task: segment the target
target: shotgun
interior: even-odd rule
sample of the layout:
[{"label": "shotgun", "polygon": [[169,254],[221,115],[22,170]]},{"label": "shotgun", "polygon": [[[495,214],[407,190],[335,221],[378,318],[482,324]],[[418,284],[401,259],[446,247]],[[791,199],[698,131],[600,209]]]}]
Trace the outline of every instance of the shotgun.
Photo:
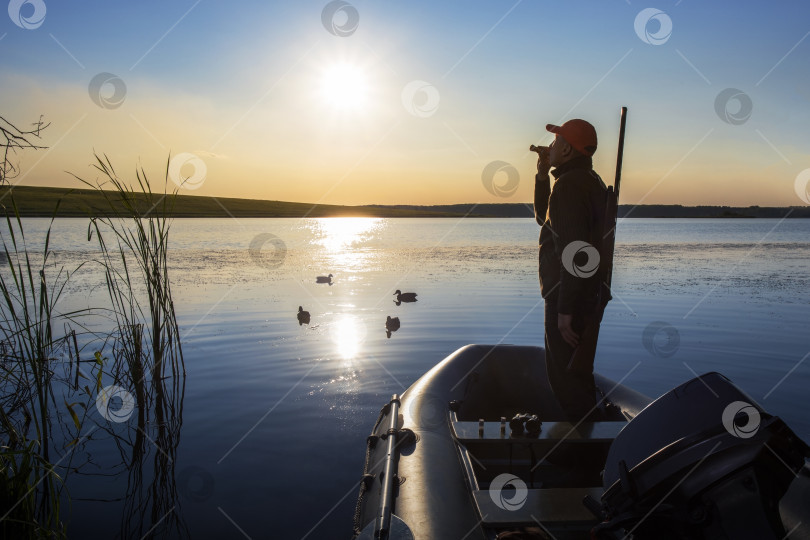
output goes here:
[{"label": "shotgun", "polygon": [[604,290],[602,292],[602,305],[604,306],[612,299],[611,290],[613,267],[613,261],[615,245],[615,235],[617,222],[618,204],[621,176],[627,112],[627,107],[621,107],[620,128],[617,157],[615,179],[613,186],[608,187],[606,195],[606,203],[604,219],[601,255],[601,260],[605,262],[602,273]]}]

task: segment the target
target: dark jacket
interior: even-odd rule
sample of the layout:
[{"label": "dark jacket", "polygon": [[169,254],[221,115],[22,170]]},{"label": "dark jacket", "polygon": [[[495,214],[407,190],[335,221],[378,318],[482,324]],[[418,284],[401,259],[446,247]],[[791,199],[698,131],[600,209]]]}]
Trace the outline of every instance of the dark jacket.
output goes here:
[{"label": "dark jacket", "polygon": [[[590,277],[578,277],[564,268],[562,262],[563,252],[566,246],[577,240],[589,243],[597,249],[601,248],[607,188],[601,178],[593,171],[591,157],[580,156],[551,171],[556,179],[552,191],[548,178],[537,176],[535,190],[535,218],[541,226],[539,256],[539,276],[542,296],[548,301],[556,301],[558,313],[568,314],[587,313],[600,304],[599,294],[603,267],[600,260],[600,270]],[[590,260],[580,251],[574,259],[575,265],[584,267]]]}]

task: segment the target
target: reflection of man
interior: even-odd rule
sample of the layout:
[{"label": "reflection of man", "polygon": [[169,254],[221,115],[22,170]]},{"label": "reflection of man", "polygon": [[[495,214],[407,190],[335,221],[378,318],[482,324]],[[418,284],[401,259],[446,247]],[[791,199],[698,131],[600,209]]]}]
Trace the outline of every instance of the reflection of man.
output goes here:
[{"label": "reflection of man", "polygon": [[[540,148],[535,186],[535,218],[541,226],[539,256],[539,273],[541,293],[545,301],[545,337],[547,372],[551,386],[568,419],[575,422],[585,418],[596,405],[593,365],[597,339],[604,306],[601,299],[601,274],[595,266],[598,256],[597,247],[601,245],[607,186],[592,169],[592,157],[598,144],[594,127],[584,120],[574,119],[559,126],[547,125],[545,129],[557,135],[549,148]],[[552,190],[550,186],[549,169],[555,167],[552,173],[556,179]]]}]

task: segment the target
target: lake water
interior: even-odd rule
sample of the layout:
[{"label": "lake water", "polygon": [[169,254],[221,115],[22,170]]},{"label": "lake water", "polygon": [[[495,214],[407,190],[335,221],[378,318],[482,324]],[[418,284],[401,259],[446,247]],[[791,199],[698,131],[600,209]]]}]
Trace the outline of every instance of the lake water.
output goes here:
[{"label": "lake water", "polygon": [[[162,449],[150,444],[140,462],[145,502],[133,512],[133,502],[125,497],[132,477],[111,438],[92,439],[83,449],[89,456],[67,482],[73,498],[69,528],[70,538],[110,538],[120,534],[123,515],[140,521],[137,536],[215,538],[348,539],[368,434],[381,406],[455,349],[469,343],[543,344],[543,307],[537,283],[537,224],[529,219],[185,219],[172,225],[170,267],[187,371],[182,417],[171,464],[172,488],[161,492],[153,481]],[[810,220],[727,220],[627,219],[618,224],[613,300],[604,315],[595,370],[623,383],[653,397],[701,373],[720,370],[770,412],[781,417],[804,439],[810,441],[807,389],[810,385]],[[85,220],[56,220],[53,242],[54,262],[69,269],[95,256]],[[90,264],[73,275],[61,309],[97,304],[104,299],[99,272]],[[35,250],[48,220],[25,219],[27,239]],[[418,292],[418,302],[395,306],[392,293],[397,289]],[[402,327],[387,338],[384,325],[387,316],[400,317]],[[311,313],[311,324],[300,326],[295,315],[300,305]],[[332,285],[316,284],[316,275],[334,274]],[[645,328],[665,328],[650,339],[644,341]],[[161,505],[148,496],[152,488]]]}]

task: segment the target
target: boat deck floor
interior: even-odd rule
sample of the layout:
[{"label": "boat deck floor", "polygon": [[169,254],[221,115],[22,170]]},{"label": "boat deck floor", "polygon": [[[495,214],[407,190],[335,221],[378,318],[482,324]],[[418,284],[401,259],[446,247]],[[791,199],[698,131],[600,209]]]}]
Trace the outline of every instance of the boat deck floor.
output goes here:
[{"label": "boat deck floor", "polygon": [[582,503],[587,495],[598,500],[602,493],[602,472],[611,443],[622,428],[626,425],[627,421],[584,422],[574,425],[568,422],[543,422],[540,434],[512,434],[509,426],[499,422],[474,422],[452,420],[453,435],[461,448],[462,460],[466,462],[474,499],[484,525],[494,530],[529,524],[540,525],[559,538],[569,537],[579,538],[596,523],[595,517]]}]

